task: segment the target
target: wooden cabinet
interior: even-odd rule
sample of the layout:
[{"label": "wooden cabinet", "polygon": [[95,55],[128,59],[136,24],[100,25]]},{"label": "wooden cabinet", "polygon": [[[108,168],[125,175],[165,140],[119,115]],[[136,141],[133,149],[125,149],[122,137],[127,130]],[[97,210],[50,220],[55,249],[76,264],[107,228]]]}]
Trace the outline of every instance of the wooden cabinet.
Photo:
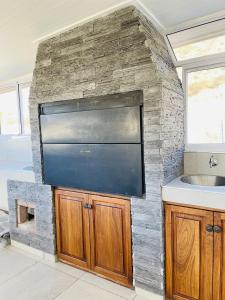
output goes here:
[{"label": "wooden cabinet", "polygon": [[97,195],[90,195],[89,198],[92,209],[90,212],[90,229],[91,243],[94,247],[91,247],[91,268],[94,272],[110,278],[125,285],[131,284],[132,280],[131,248],[131,235],[130,212],[130,202],[125,200]]},{"label": "wooden cabinet", "polygon": [[216,226],[214,232],[215,230],[214,237],[214,263],[213,292],[213,300],[224,300],[225,298],[225,213],[214,212],[214,226]]},{"label": "wooden cabinet", "polygon": [[205,300],[212,300],[212,284],[213,250],[213,232],[206,232],[206,224],[213,224],[213,213],[207,211],[182,207],[176,206],[166,205],[166,275],[167,299],[175,299],[184,300],[188,299]]},{"label": "wooden cabinet", "polygon": [[60,260],[110,279],[126,286],[132,286],[131,233],[130,214],[130,201],[126,199],[122,199],[104,195],[90,194],[83,192],[69,191],[58,189],[55,192],[56,206],[57,242],[58,256]]},{"label": "wooden cabinet", "polygon": [[225,300],[225,214],[215,212],[206,210],[170,205],[165,205],[165,224],[166,246],[166,299],[173,300],[188,300],[192,299],[201,300]]},{"label": "wooden cabinet", "polygon": [[88,202],[88,195],[80,193],[72,192],[61,192],[58,189],[55,194],[56,196],[56,217],[57,237],[57,241],[58,257],[62,260],[86,269],[90,269],[90,248],[89,225],[89,217],[88,210],[84,208],[84,204]]}]

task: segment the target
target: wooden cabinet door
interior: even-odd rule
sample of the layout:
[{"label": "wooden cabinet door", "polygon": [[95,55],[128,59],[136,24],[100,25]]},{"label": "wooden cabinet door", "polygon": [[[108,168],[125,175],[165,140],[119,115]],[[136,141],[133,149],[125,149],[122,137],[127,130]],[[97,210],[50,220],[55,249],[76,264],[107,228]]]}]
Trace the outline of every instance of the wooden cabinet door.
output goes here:
[{"label": "wooden cabinet door", "polygon": [[90,258],[89,223],[89,210],[84,208],[84,204],[88,202],[88,195],[81,193],[59,190],[55,190],[56,208],[56,215],[57,237],[57,245],[58,255],[59,259],[68,263],[87,269],[90,267]]},{"label": "wooden cabinet door", "polygon": [[131,232],[130,215],[130,201],[105,196],[93,195],[89,195],[89,202],[92,206],[90,213],[90,225],[91,247],[91,268],[94,272],[102,275],[124,285],[128,286],[132,286],[132,274],[131,251],[131,237],[130,230]]},{"label": "wooden cabinet door", "polygon": [[213,212],[202,210],[170,205],[165,205],[166,217],[165,231],[166,235],[166,285],[167,299],[182,300],[188,300],[192,299],[199,300],[212,300],[212,283],[213,261],[213,232],[209,232],[205,229],[207,224],[213,225]]},{"label": "wooden cabinet door", "polygon": [[214,266],[213,287],[213,300],[224,300],[225,298],[225,213],[216,213],[215,211],[214,216]]}]

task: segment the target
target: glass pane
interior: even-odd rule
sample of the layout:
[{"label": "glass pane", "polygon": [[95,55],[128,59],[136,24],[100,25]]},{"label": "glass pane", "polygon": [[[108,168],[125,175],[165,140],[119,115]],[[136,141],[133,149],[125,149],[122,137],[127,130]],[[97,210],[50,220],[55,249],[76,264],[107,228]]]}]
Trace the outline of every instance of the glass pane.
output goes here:
[{"label": "glass pane", "polygon": [[29,110],[29,99],[30,87],[23,87],[20,89],[21,93],[21,106],[22,114],[23,130],[23,134],[30,134],[30,127]]},{"label": "glass pane", "polygon": [[19,118],[19,114],[18,99],[16,90],[0,94],[0,130],[1,134],[19,134],[20,132]]},{"label": "glass pane", "polygon": [[225,143],[225,67],[210,69],[188,73],[188,87],[187,116],[188,126],[187,130],[188,138],[188,143],[192,144],[199,143]]},{"label": "glass pane", "polygon": [[214,54],[225,53],[225,18],[220,20],[198,26],[170,34],[167,36],[172,47],[177,60],[180,61]]},{"label": "glass pane", "polygon": [[193,59],[191,58],[201,57],[209,55],[221,53],[225,52],[225,35],[222,36],[210,39],[195,43],[190,44],[180,47],[174,49],[175,54],[178,61],[182,60]]}]

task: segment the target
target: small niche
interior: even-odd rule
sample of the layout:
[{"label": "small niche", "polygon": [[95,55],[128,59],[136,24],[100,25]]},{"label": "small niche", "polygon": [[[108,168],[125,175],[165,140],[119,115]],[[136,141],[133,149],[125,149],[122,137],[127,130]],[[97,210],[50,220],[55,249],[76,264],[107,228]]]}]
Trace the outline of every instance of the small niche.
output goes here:
[{"label": "small niche", "polygon": [[35,207],[35,205],[19,200],[17,200],[17,227],[24,230],[34,232],[36,229]]}]

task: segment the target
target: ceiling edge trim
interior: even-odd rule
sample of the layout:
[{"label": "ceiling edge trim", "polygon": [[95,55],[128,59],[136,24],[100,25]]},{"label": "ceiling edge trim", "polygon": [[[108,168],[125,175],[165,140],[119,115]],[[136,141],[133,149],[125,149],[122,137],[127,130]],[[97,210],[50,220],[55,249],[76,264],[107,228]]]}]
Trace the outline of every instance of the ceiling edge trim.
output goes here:
[{"label": "ceiling edge trim", "polygon": [[108,8],[90,16],[82,19],[76,22],[70,24],[55,31],[51,32],[36,39],[32,41],[35,45],[50,38],[58,35],[66,31],[76,27],[93,20],[99,17],[102,17],[117,10],[125,7],[131,5],[133,5],[146,16],[159,31],[162,34],[164,34],[166,30],[165,28],[159,21],[150,11],[150,10],[145,7],[140,0],[125,0],[120,3],[120,4],[112,6]]},{"label": "ceiling edge trim", "polygon": [[141,1],[142,0],[133,0],[132,3],[140,12],[144,14],[147,18],[156,28],[162,35],[165,35],[166,31],[166,29],[165,27],[155,16]]},{"label": "ceiling edge trim", "polygon": [[179,24],[174,26],[168,27],[170,28],[166,31],[166,35],[179,31],[180,31],[206,23],[215,21],[222,18],[225,18],[225,10],[224,10],[205,16],[196,18]]}]

